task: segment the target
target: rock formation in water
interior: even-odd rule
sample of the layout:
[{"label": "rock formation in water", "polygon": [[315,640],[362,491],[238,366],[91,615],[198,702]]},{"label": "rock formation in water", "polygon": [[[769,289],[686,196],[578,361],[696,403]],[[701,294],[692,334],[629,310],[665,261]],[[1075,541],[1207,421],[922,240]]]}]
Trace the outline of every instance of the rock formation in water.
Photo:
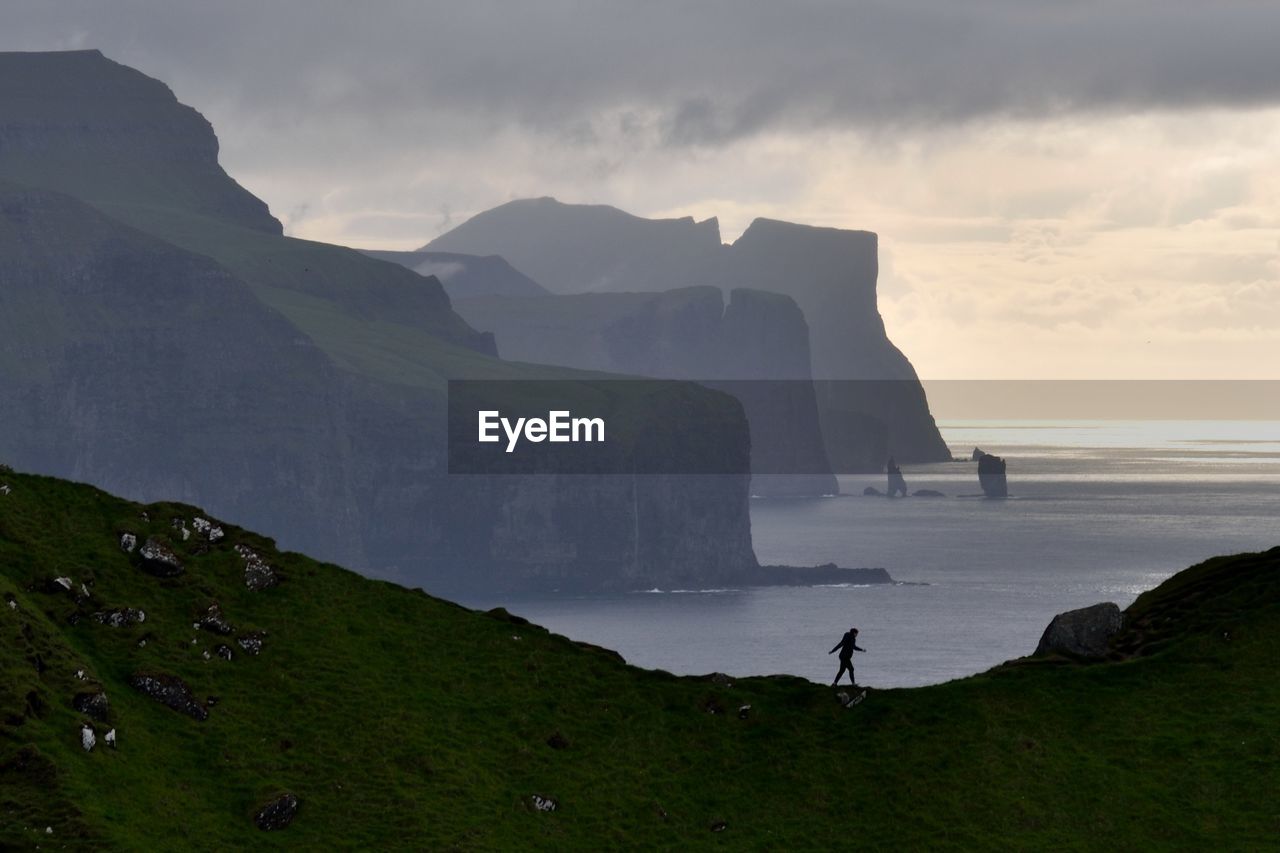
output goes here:
[{"label": "rock formation in water", "polygon": [[756,220],[733,245],[721,245],[717,220],[648,220],[602,205],[566,205],[549,198],[517,200],[480,214],[429,243],[424,249],[477,254],[497,254],[556,293],[614,293],[654,291],[699,285],[772,291],[792,297],[803,313],[810,330],[813,377],[834,382],[817,390],[828,454],[837,471],[878,471],[889,453],[907,462],[945,461],[951,458],[929,413],[923,390],[907,358],[889,341],[876,303],[877,241],[875,233],[805,226],[765,219]]},{"label": "rock formation in water", "polygon": [[978,473],[980,485],[985,495],[991,498],[1003,498],[1008,496],[1008,490],[1006,472],[1006,463],[1004,459],[984,452],[975,448],[974,456],[978,462]]},{"label": "rock formation in water", "polygon": [[[202,504],[222,517],[277,532],[285,546],[440,592],[722,584],[757,564],[751,550],[747,478],[597,477],[588,484],[551,477],[451,478],[446,474],[444,389],[448,378],[565,378],[582,376],[563,369],[513,364],[493,358],[494,340],[456,316],[439,281],[340,247],[285,238],[264,205],[228,178],[217,162],[217,142],[208,124],[161,83],[89,51],[53,54],[0,54],[0,393],[6,403],[0,425],[0,456],[24,469],[87,481],[137,499],[174,498]],[[652,448],[675,462],[707,452],[706,441],[746,459],[749,443],[742,413],[712,391],[695,391],[691,405],[717,427],[681,446]]]},{"label": "rock formation in water", "polygon": [[907,497],[909,493],[905,479],[899,466],[897,465],[895,460],[891,457],[887,464],[887,496],[891,498],[899,496],[903,497]]}]

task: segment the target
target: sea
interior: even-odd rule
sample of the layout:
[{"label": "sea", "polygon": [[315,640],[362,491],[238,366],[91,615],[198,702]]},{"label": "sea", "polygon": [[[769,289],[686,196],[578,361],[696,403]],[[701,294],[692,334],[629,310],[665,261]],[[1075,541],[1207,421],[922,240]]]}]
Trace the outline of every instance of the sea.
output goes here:
[{"label": "sea", "polygon": [[[885,487],[883,475],[841,476],[841,495],[809,499],[752,498],[751,511],[754,548],[762,564],[884,567],[895,584],[709,589],[655,589],[608,595],[472,600],[475,607],[502,606],[562,635],[615,649],[634,665],[682,674],[721,672],[736,676],[790,674],[829,684],[839,663],[828,651],[849,627],[857,627],[864,653],[854,656],[858,682],[881,688],[926,685],[966,677],[1033,652],[1046,625],[1057,613],[1107,600],[1124,607],[1175,572],[1215,555],[1261,550],[1280,545],[1280,421],[1142,420],[951,420],[938,424],[957,461],[903,467],[909,488],[941,491],[945,497],[895,499],[863,496],[865,486]],[[982,498],[971,453],[975,446],[1006,459],[1010,497],[1004,501]]]}]

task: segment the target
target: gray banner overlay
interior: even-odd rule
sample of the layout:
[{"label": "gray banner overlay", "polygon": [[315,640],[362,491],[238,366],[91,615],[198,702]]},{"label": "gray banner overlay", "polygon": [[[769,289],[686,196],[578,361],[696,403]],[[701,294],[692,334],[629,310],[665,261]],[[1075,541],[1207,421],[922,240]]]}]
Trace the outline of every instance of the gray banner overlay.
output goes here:
[{"label": "gray banner overlay", "polygon": [[933,381],[920,384],[912,380],[674,380],[575,379],[523,381],[452,380],[448,389],[448,461],[450,474],[726,474],[797,478],[795,493],[823,493],[824,481],[834,488],[834,475],[885,472],[890,462],[913,464],[947,461],[952,457],[937,428],[948,419],[1095,419],[1280,420],[1280,381]]}]

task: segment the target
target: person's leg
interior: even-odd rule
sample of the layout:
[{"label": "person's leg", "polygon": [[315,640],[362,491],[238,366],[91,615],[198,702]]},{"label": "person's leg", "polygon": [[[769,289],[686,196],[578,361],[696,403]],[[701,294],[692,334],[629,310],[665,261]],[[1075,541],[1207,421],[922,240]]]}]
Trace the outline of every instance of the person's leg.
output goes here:
[{"label": "person's leg", "polygon": [[833,682],[833,686],[837,686],[841,677],[843,676],[848,666],[848,662],[841,660],[838,672]]}]

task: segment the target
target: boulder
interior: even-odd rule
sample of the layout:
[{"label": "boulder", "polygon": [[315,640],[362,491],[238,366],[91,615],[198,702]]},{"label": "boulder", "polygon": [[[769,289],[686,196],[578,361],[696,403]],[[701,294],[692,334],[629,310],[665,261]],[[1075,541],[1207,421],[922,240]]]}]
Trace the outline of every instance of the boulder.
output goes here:
[{"label": "boulder", "polygon": [[262,806],[255,814],[253,819],[256,826],[262,831],[273,831],[283,829],[289,825],[296,816],[300,803],[298,798],[295,794],[286,792],[281,794]]},{"label": "boulder", "polygon": [[132,553],[137,545],[137,538],[135,534],[126,532],[121,534],[120,539],[120,546],[123,551],[127,553]]},{"label": "boulder", "polygon": [[87,752],[92,751],[96,744],[96,736],[92,726],[86,724],[81,726],[80,733],[82,749]]},{"label": "boulder", "polygon": [[864,496],[883,496],[883,494],[880,490],[873,486],[868,486],[864,488],[863,493]]},{"label": "boulder", "polygon": [[202,613],[193,625],[194,628],[207,631],[224,636],[234,633],[235,629],[224,617],[218,603],[214,602]]},{"label": "boulder", "polygon": [[913,492],[913,496],[915,497],[938,498],[945,497],[944,493],[936,490],[928,489],[919,489]]},{"label": "boulder", "polygon": [[256,552],[244,545],[235,545],[235,551],[243,559],[245,566],[245,584],[251,591],[261,591],[273,587],[279,583],[279,578],[273,569]]},{"label": "boulder", "polygon": [[236,642],[246,653],[252,656],[258,655],[262,650],[264,643],[265,634],[259,630],[236,638]]},{"label": "boulder", "polygon": [[125,627],[132,624],[138,624],[145,621],[146,615],[143,610],[129,607],[122,607],[93,613],[92,618],[101,624],[115,628]]},{"label": "boulder", "polygon": [[189,686],[179,677],[161,673],[138,672],[132,675],[129,680],[130,686],[173,710],[191,717],[199,722],[207,719],[208,713],[195,699]]},{"label": "boulder", "polygon": [[106,694],[100,691],[83,691],[76,694],[73,698],[72,705],[75,710],[100,722],[106,722],[109,711],[109,704]]},{"label": "boulder", "polygon": [[158,577],[173,577],[179,575],[183,572],[182,563],[172,549],[162,541],[154,537],[149,537],[139,551],[142,561],[143,570]]},{"label": "boulder", "polygon": [[1056,615],[1045,630],[1034,655],[1061,654],[1090,659],[1097,659],[1106,656],[1110,638],[1123,628],[1123,614],[1115,603],[1106,602]]}]

